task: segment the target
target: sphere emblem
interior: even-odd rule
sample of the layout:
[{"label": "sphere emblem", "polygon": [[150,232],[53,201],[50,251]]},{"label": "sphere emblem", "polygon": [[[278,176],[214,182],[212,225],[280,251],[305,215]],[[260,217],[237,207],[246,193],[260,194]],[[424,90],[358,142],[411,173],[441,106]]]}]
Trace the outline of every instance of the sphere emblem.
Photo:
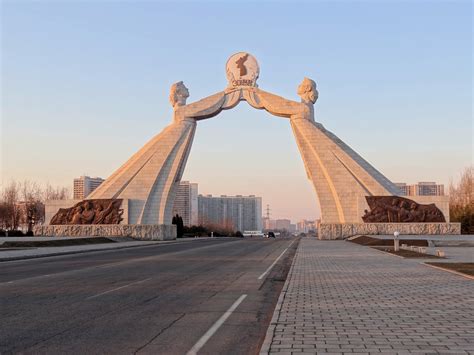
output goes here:
[{"label": "sphere emblem", "polygon": [[230,87],[247,86],[257,86],[256,81],[259,75],[259,66],[256,58],[252,55],[246,52],[238,52],[240,53],[233,54],[228,60],[226,64],[226,74]]}]

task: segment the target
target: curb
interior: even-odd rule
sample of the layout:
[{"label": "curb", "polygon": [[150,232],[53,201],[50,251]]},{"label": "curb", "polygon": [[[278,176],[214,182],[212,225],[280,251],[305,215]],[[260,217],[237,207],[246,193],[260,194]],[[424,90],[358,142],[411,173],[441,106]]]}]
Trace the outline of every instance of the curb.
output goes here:
[{"label": "curb", "polygon": [[[151,243],[144,245],[137,245],[119,246],[108,248],[104,248],[81,250],[76,250],[61,252],[54,252],[46,254],[34,255],[21,256],[2,258],[0,256],[0,262],[6,262],[13,261],[34,259],[48,257],[67,255],[78,254],[92,252],[103,251],[103,252],[122,249],[144,247],[160,244],[164,245],[175,244],[187,243],[192,242],[198,240],[208,240],[213,238],[188,238],[184,238],[179,240],[155,241],[147,241]],[[218,239],[220,238],[214,238],[214,239]]]},{"label": "curb", "polygon": [[90,252],[103,251],[108,251],[122,249],[142,247],[146,247],[152,245],[160,244],[160,242],[154,242],[156,243],[151,243],[147,245],[139,245],[119,246],[112,248],[104,248],[96,249],[80,250],[61,252],[52,253],[36,255],[19,256],[7,258],[0,258],[0,262],[4,262],[22,260],[34,259],[47,257],[67,255],[86,253]]},{"label": "curb", "polygon": [[469,275],[458,272],[457,271],[444,268],[426,263],[427,262],[420,262],[419,264],[436,269],[440,270],[441,271],[447,272],[472,280],[474,280],[474,276]]},{"label": "curb", "polygon": [[376,250],[377,252],[382,253],[386,255],[391,255],[389,256],[396,257],[402,259],[408,259],[399,255],[394,254],[381,250],[375,248],[370,246],[365,246],[371,248],[372,250]]},{"label": "curb", "polygon": [[276,327],[278,323],[279,318],[283,303],[285,299],[288,288],[293,275],[293,270],[298,254],[299,249],[300,245],[299,243],[295,254],[286,280],[274,310],[273,315],[268,328],[266,334],[265,338],[260,350],[259,355],[266,355],[270,353],[271,344],[273,340]]}]

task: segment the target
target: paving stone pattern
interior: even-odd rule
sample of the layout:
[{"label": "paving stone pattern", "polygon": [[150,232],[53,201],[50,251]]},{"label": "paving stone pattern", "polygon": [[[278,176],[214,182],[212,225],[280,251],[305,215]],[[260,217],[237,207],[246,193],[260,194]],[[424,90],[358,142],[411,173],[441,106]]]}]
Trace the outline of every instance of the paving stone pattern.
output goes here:
[{"label": "paving stone pattern", "polygon": [[369,248],[342,241],[319,241],[311,239],[302,239],[284,291],[281,311],[277,308],[273,321],[275,325],[269,353],[320,354],[413,354],[474,354],[474,309],[473,304],[474,282],[466,278],[383,253]]}]

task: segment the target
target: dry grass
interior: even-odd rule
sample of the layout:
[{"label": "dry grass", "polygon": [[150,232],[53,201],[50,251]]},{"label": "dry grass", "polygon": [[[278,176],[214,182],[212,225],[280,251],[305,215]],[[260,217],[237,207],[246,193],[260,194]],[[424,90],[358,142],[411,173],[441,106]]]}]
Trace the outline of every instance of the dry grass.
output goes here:
[{"label": "dry grass", "polygon": [[382,251],[399,256],[406,258],[428,258],[439,259],[443,259],[444,258],[429,254],[425,254],[409,250],[401,249],[399,251],[395,252],[393,248],[388,248],[382,247],[384,248],[376,247],[372,247],[375,249]]},{"label": "dry grass", "polygon": [[[360,245],[373,246],[393,246],[393,239],[380,239],[372,237],[366,236],[361,236],[349,241]],[[428,247],[428,240],[418,239],[405,240],[400,239],[400,244],[404,244],[423,247]]]},{"label": "dry grass", "polygon": [[467,275],[474,276],[474,263],[445,263],[429,262],[425,263],[431,265],[432,265],[437,267],[462,273]]},{"label": "dry grass", "polygon": [[76,245],[102,244],[107,243],[113,243],[116,241],[103,237],[95,237],[93,238],[88,238],[66,239],[62,240],[40,241],[8,241],[0,244],[0,248],[27,248],[50,247],[74,246]]}]

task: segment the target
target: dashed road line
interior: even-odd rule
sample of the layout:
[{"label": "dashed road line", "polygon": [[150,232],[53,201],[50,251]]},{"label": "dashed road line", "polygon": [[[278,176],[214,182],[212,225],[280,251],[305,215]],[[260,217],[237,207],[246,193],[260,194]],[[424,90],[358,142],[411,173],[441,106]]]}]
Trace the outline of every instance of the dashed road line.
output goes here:
[{"label": "dashed road line", "polygon": [[275,260],[265,271],[265,272],[260,275],[257,279],[260,280],[271,270],[278,261],[291,246],[294,242],[294,240],[293,240],[288,247],[284,250],[283,251]]},{"label": "dashed road line", "polygon": [[187,355],[195,355],[207,342],[217,331],[230,316],[240,304],[247,296],[247,294],[244,294],[239,297],[225,313],[214,323],[211,327],[197,342],[187,353]]},{"label": "dashed road line", "polygon": [[134,282],[131,283],[126,285],[109,290],[86,298],[86,300],[89,300],[94,298],[99,297],[106,294],[119,290],[130,286],[142,283],[151,279],[152,278],[148,278],[146,279]]}]

